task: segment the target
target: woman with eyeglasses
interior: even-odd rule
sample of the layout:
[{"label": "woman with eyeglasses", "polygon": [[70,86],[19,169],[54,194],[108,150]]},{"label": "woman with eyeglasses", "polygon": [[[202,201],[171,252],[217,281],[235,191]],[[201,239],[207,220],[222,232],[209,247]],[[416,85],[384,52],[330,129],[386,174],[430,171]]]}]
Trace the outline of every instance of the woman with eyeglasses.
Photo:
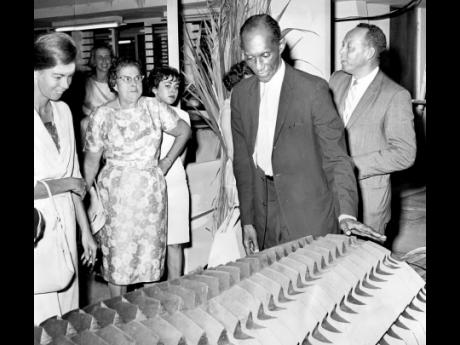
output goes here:
[{"label": "woman with eyeglasses", "polygon": [[[137,62],[129,59],[119,59],[109,70],[109,86],[118,94],[114,100],[98,108],[90,119],[86,134],[84,168],[84,173],[87,184],[91,186],[96,176],[102,155],[106,162],[96,178],[106,215],[106,225],[97,233],[101,246],[103,257],[103,277],[108,283],[111,295],[117,296],[125,293],[128,285],[142,283],[149,283],[159,280],[163,273],[166,248],[166,234],[167,206],[165,176],[185,145],[191,134],[190,127],[176,115],[170,107],[154,98],[142,96],[142,82],[141,67]],[[163,131],[175,137],[174,143],[164,158],[159,161],[159,151]]]}]

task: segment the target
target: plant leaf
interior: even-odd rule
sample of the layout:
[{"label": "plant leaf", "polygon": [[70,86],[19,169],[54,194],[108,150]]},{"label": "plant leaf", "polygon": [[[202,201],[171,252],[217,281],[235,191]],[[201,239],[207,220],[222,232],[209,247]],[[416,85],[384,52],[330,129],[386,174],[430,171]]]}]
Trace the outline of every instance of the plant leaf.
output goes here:
[{"label": "plant leaf", "polygon": [[302,40],[302,37],[300,37],[295,43],[290,46],[290,49],[293,50],[296,45]]},{"label": "plant leaf", "polygon": [[295,61],[300,61],[304,62],[312,67],[320,73],[320,75],[324,77],[324,76],[321,70],[314,65],[308,61],[300,58],[296,58],[292,60]]},{"label": "plant leaf", "polygon": [[292,0],[288,0],[288,1],[285,5],[280,13],[275,19],[278,23],[286,10],[291,1]]},{"label": "plant leaf", "polygon": [[294,28],[286,28],[281,31],[281,37],[283,38],[289,33],[292,31],[296,31],[305,32],[311,33],[319,37],[321,37],[315,31],[306,29]]}]

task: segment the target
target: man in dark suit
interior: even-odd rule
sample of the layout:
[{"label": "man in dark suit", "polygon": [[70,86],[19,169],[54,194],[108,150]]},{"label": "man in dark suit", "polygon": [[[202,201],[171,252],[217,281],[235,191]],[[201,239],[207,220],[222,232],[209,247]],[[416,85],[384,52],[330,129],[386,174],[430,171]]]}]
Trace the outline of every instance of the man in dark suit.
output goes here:
[{"label": "man in dark suit", "polygon": [[330,85],[336,105],[346,127],[349,149],[354,163],[358,170],[358,181],[362,205],[362,221],[383,235],[391,216],[390,202],[391,198],[390,173],[408,168],[413,164],[416,154],[416,145],[411,98],[408,91],[387,77],[379,68],[380,53],[386,49],[386,39],[384,33],[377,26],[362,23],[347,33],[344,39],[340,54],[343,70],[334,73],[330,79]]},{"label": "man in dark suit", "polygon": [[263,249],[308,235],[322,235],[339,232],[338,220],[340,216],[340,228],[348,234],[352,232],[372,236],[372,230],[356,221],[357,203],[357,189],[352,162],[346,151],[343,125],[334,107],[327,82],[315,76],[296,70],[283,62],[281,54],[285,46],[278,23],[271,16],[263,14],[250,17],[239,30],[245,60],[256,76],[241,81],[235,86],[231,100],[231,119],[234,148],[234,170],[238,191],[243,232],[243,243],[248,254]]}]

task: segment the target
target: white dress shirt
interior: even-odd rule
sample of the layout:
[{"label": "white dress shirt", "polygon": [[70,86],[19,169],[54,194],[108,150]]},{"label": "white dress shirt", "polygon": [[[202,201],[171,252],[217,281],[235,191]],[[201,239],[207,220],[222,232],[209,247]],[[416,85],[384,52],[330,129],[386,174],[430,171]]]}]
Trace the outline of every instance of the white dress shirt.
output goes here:
[{"label": "white dress shirt", "polygon": [[266,175],[273,176],[272,157],[274,134],[276,125],[279,102],[280,94],[285,72],[285,64],[282,59],[280,66],[271,79],[271,80],[265,83],[259,81],[260,91],[259,120],[255,147],[253,155],[253,159],[256,165],[260,167],[264,171]]},{"label": "white dress shirt", "polygon": [[[273,176],[272,158],[273,145],[280,95],[285,72],[285,64],[282,59],[280,66],[270,81],[266,83],[260,82],[260,94],[259,117],[259,121],[255,147],[253,155],[253,159],[256,165],[260,167],[264,171],[266,175]],[[349,218],[356,220],[356,218],[352,216],[344,214],[339,215],[339,223],[342,219]],[[370,84],[370,81],[366,87]],[[361,94],[364,93],[365,89]],[[375,71],[374,78],[376,73]]]},{"label": "white dress shirt", "polygon": [[[376,76],[379,70],[379,67],[377,67],[373,70],[367,75],[357,80],[353,75],[350,82],[350,88],[352,87],[353,83],[358,82],[354,87],[353,91],[354,95],[352,99],[346,99],[351,103],[346,105],[342,117],[345,125],[347,124],[354,110],[365,92],[369,86]],[[339,217],[339,223],[343,219],[347,218],[351,218],[355,220],[357,218],[349,215],[341,214]]]},{"label": "white dress shirt", "polygon": [[[347,124],[354,110],[365,92],[369,86],[376,76],[379,70],[378,66],[367,75],[357,80],[354,76],[351,79],[349,89],[354,88],[353,92],[354,96],[350,99],[347,95],[346,103],[350,103],[346,105],[342,117],[345,125]],[[357,84],[353,86],[356,80]]]}]

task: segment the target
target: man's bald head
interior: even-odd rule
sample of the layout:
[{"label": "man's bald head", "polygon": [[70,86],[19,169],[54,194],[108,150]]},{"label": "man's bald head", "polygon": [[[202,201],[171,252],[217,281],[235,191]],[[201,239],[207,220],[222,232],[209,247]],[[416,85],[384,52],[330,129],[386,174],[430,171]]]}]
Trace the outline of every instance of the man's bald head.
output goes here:
[{"label": "man's bald head", "polygon": [[277,21],[267,14],[260,14],[258,15],[254,15],[248,18],[245,22],[240,29],[240,40],[243,45],[243,36],[248,33],[258,28],[262,27],[268,29],[272,36],[273,43],[277,44],[281,39],[281,30],[279,25]]}]

